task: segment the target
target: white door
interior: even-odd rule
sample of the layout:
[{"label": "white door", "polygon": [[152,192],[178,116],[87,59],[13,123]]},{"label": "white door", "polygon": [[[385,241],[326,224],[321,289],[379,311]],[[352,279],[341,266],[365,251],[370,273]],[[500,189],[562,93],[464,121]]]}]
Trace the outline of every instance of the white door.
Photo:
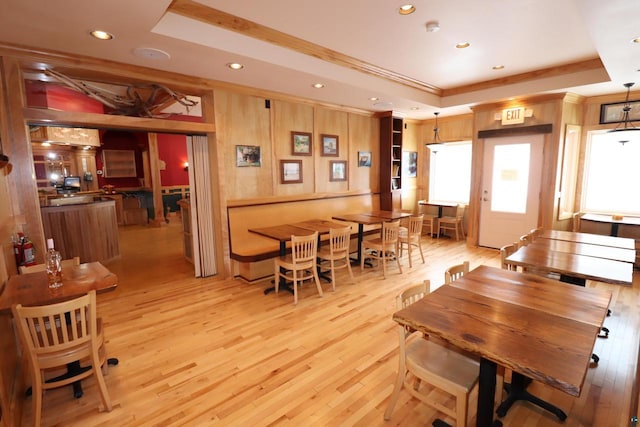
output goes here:
[{"label": "white door", "polygon": [[540,191],[544,134],[509,137],[493,138],[485,140],[479,232],[479,246],[495,248],[517,241],[519,237],[537,226]]}]

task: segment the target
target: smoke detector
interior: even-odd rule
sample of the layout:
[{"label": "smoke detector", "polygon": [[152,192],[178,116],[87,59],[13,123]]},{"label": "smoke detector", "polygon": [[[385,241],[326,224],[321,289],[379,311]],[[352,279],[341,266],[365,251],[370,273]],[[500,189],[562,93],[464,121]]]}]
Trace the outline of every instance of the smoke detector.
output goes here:
[{"label": "smoke detector", "polygon": [[426,31],[431,33],[436,32],[440,30],[440,26],[438,21],[430,21],[426,23]]}]

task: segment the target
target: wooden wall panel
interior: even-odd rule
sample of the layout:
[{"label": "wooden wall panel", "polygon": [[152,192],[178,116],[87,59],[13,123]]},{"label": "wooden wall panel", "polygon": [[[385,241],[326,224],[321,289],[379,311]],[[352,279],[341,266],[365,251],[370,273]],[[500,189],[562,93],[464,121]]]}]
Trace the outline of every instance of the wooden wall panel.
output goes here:
[{"label": "wooden wall panel", "polygon": [[[423,161],[422,154],[420,149],[423,145],[420,140],[421,132],[421,126],[418,122],[405,120],[404,121],[402,148],[403,152],[415,152],[419,154],[417,160],[418,164]],[[418,209],[417,203],[418,197],[417,191],[418,187],[418,170],[415,177],[403,176],[402,181],[402,210],[410,210],[417,213]]]},{"label": "wooden wall panel", "polygon": [[[293,195],[316,192],[314,179],[315,175],[314,155],[308,155],[292,155],[291,132],[293,131],[314,133],[314,110],[312,106],[276,100],[271,102],[273,121],[273,138],[274,195]],[[302,160],[303,183],[280,184],[280,160]],[[312,154],[315,150],[318,143],[317,136],[312,134]]]},{"label": "wooden wall panel", "polygon": [[[356,114],[349,114],[348,120],[349,124],[348,134],[349,146],[349,189],[353,191],[365,190],[369,190],[373,192],[379,192],[380,188],[379,175],[380,168],[379,153],[379,119],[375,117]],[[371,167],[358,167],[358,152],[371,152]]]},{"label": "wooden wall panel", "polygon": [[[314,148],[316,192],[343,192],[350,189],[350,184],[347,176],[347,181],[330,181],[330,161],[347,161],[347,174],[352,166],[348,161],[350,157],[349,137],[348,126],[349,128],[348,113],[342,111],[332,110],[326,108],[316,107],[314,117],[314,134],[313,136],[315,141]],[[333,135],[338,136],[338,156],[322,156],[322,134]]]},{"label": "wooden wall panel", "polygon": [[[218,143],[224,146],[227,193],[228,199],[254,198],[273,195],[273,169],[270,116],[271,109],[265,108],[265,99],[257,97],[223,91],[216,91],[215,101],[215,110],[217,117],[216,138]],[[236,145],[246,145],[259,146],[261,150],[261,167],[236,167]]]}]

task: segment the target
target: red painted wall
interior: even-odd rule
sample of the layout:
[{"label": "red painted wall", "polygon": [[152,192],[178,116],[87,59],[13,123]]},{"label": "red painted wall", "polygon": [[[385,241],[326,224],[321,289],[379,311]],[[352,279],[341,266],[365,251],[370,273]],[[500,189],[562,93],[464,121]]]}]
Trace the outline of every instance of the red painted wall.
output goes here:
[{"label": "red painted wall", "polygon": [[[185,186],[189,185],[188,172],[184,170],[184,165],[188,160],[186,146],[186,136],[182,135],[168,134],[159,134],[157,139],[158,143],[159,158],[165,162],[166,166],[165,170],[161,170],[161,182],[162,186]],[[173,115],[167,119],[174,120],[196,122],[200,122],[203,120],[199,117],[179,115]]]},{"label": "red painted wall", "polygon": [[28,80],[25,83],[25,88],[28,107],[34,107],[49,108],[63,111],[96,113],[103,114],[104,110],[103,104],[75,90],[58,85]]},{"label": "red painted wall", "polygon": [[109,130],[105,131],[101,131],[101,142],[102,146],[96,150],[96,166],[98,171],[102,170],[103,166],[102,155],[102,150],[106,149],[123,150],[134,150],[136,162],[136,177],[126,178],[105,178],[101,175],[98,175],[98,187],[101,188],[105,185],[113,185],[117,191],[120,188],[134,188],[141,187],[141,180],[144,176],[142,157],[142,152],[148,149],[148,140],[146,132],[135,132]]}]

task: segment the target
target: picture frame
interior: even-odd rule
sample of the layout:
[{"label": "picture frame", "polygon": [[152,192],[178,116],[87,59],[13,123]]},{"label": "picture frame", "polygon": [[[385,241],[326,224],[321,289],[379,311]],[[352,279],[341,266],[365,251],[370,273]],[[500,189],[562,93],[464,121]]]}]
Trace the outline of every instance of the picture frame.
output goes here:
[{"label": "picture frame", "polygon": [[599,124],[603,124],[620,123],[624,122],[623,117],[623,109],[627,103],[631,108],[629,115],[629,121],[640,121],[640,100],[635,101],[623,102],[604,104],[601,105]]},{"label": "picture frame", "polygon": [[347,161],[330,161],[330,181],[332,182],[343,181],[347,181]]},{"label": "picture frame", "polygon": [[339,136],[326,134],[321,134],[322,151],[321,154],[323,156],[328,156],[339,157]]},{"label": "picture frame", "polygon": [[405,176],[410,177],[417,177],[417,157],[418,153],[410,151],[403,151],[403,164],[404,172]]},{"label": "picture frame", "polygon": [[302,167],[302,160],[280,160],[280,184],[286,184],[301,183],[303,182]]},{"label": "picture frame", "polygon": [[261,167],[261,146],[243,145],[236,145],[236,167]]},{"label": "picture frame", "polygon": [[307,132],[292,131],[291,133],[292,155],[305,156],[312,156],[312,134]]},{"label": "picture frame", "polygon": [[358,167],[371,167],[371,163],[372,155],[371,151],[359,151],[358,154]]}]

